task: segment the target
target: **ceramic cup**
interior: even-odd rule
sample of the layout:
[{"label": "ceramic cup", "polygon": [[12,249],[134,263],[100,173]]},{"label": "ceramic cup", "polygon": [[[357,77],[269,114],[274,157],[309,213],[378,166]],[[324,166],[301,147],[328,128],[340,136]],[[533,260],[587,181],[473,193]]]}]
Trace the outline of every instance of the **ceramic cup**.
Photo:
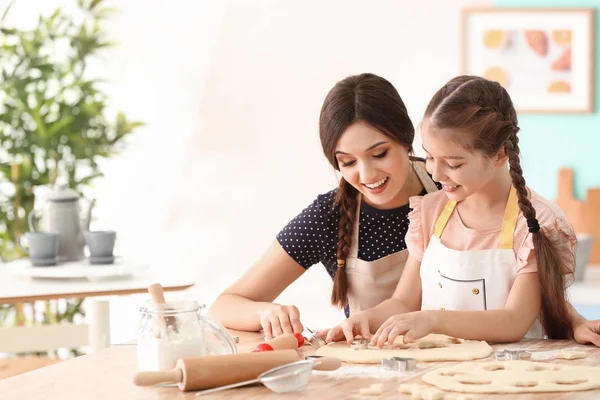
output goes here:
[{"label": "ceramic cup", "polygon": [[110,264],[114,262],[114,257],[113,252],[116,239],[116,231],[88,231],[84,233],[85,241],[90,253],[90,263],[99,265],[104,264]]},{"label": "ceramic cup", "polygon": [[32,265],[37,266],[52,266],[57,264],[57,255],[59,247],[59,234],[51,232],[30,232],[19,237],[19,246],[29,255]]}]

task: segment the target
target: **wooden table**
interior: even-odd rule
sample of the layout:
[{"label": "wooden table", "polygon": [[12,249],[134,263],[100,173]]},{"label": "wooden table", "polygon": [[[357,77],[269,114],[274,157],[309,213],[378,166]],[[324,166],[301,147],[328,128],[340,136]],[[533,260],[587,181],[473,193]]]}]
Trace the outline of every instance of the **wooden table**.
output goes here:
[{"label": "wooden table", "polygon": [[[137,387],[132,384],[132,378],[136,370],[136,345],[118,345],[91,354],[0,381],[0,399],[37,400],[107,400],[168,400],[196,399],[194,392],[184,393],[173,387]],[[398,384],[402,382],[420,382],[420,375],[442,365],[452,365],[457,363],[447,363],[420,363],[427,366],[411,376],[401,376],[391,379],[377,379],[373,377],[329,378],[322,372],[315,374],[308,388],[302,391],[289,394],[276,394],[261,386],[240,388],[204,396],[206,400],[217,399],[346,399],[359,398],[358,393],[360,388],[367,387],[374,383],[384,383],[384,394],[370,399],[410,399],[411,395],[404,395],[397,392]],[[571,347],[581,347],[592,352],[585,360],[559,361],[565,363],[595,365],[600,365],[600,348],[578,345],[571,341],[552,341],[532,340],[510,345],[510,348],[527,348],[535,351],[550,350]],[[478,395],[477,398],[489,400],[498,399],[600,399],[600,389],[595,391],[512,395]],[[244,353],[263,340],[260,334],[231,331],[240,337],[239,351]],[[310,346],[304,346],[301,350],[303,356],[314,352]],[[494,348],[503,348],[509,346],[496,344]]]},{"label": "wooden table", "polygon": [[[162,273],[149,269],[144,269],[131,275],[112,279],[99,280],[75,279],[32,279],[16,275],[11,269],[21,261],[0,265],[0,304],[26,303],[43,300],[60,299],[86,298],[86,324],[41,325],[22,327],[21,326],[0,328],[0,352],[11,353],[52,350],[63,347],[75,348],[81,346],[88,346],[92,351],[104,348],[110,345],[109,303],[107,298],[111,296],[120,296],[147,292],[147,287],[151,284],[160,282],[165,291],[180,291],[192,287],[195,283],[193,278],[169,273]],[[104,268],[90,266],[86,268]]]}]

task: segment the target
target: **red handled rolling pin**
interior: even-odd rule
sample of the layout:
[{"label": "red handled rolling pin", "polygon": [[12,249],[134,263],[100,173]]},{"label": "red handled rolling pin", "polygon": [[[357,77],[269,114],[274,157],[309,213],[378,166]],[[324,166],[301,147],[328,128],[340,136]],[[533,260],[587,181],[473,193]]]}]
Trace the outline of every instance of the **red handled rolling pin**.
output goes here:
[{"label": "red handled rolling pin", "polygon": [[[186,358],[178,359],[176,366],[173,370],[159,372],[151,371],[138,372],[134,377],[134,384],[138,386],[150,386],[162,383],[176,383],[181,391],[192,391],[212,388],[255,379],[262,373],[279,366],[298,361],[299,357],[295,350],[279,350],[266,352]],[[317,360],[322,364],[314,366],[314,369],[323,370],[334,370],[340,367],[342,361],[333,357],[324,357]]]},{"label": "red handled rolling pin", "polygon": [[251,352],[260,352],[277,350],[292,349],[296,349],[301,347],[304,343],[304,337],[299,333],[291,334],[293,333],[286,333],[269,340],[269,341],[260,344]]}]

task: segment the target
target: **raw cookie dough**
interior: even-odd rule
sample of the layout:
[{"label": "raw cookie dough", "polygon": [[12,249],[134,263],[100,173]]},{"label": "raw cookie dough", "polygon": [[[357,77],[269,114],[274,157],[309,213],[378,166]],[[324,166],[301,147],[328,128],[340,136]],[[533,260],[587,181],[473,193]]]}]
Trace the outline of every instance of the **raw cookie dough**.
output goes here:
[{"label": "raw cookie dough", "polygon": [[430,334],[415,342],[403,344],[403,336],[399,336],[392,345],[381,348],[371,346],[367,349],[355,350],[345,342],[331,343],[316,350],[316,355],[337,357],[344,362],[352,363],[373,364],[380,363],[382,359],[392,357],[414,358],[418,361],[461,361],[485,358],[494,351],[485,341],[477,341],[458,339],[438,334]]},{"label": "raw cookie dough", "polygon": [[411,394],[411,398],[421,400],[473,400],[477,398],[472,395],[444,392],[432,386],[420,384],[412,384],[403,384],[399,385],[398,390],[400,393]]},{"label": "raw cookie dough", "polygon": [[556,359],[564,359],[569,360],[585,358],[587,354],[587,352],[586,351],[564,350],[555,354],[554,357]]},{"label": "raw cookie dough", "polygon": [[372,384],[371,387],[367,388],[362,388],[359,390],[359,394],[361,395],[378,396],[382,394],[383,392],[383,384]]},{"label": "raw cookie dough", "polygon": [[422,380],[443,390],[467,393],[511,393],[580,391],[600,388],[600,367],[525,361],[500,361],[502,362],[470,363],[463,363],[450,367],[443,367],[427,373],[423,375]]}]

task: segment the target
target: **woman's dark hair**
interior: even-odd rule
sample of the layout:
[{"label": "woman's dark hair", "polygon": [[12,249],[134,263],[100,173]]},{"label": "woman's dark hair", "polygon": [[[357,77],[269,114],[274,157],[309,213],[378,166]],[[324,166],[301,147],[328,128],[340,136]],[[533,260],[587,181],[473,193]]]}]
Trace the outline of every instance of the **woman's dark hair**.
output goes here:
[{"label": "woman's dark hair", "polygon": [[542,293],[542,308],[541,321],[548,336],[555,339],[564,339],[572,336],[571,320],[565,296],[563,272],[568,269],[562,267],[564,263],[554,244],[537,222],[536,211],[531,203],[520,163],[519,140],[517,134],[519,130],[516,112],[509,94],[499,83],[475,76],[459,76],[451,80],[434,95],[425,112],[425,118],[429,118],[429,122],[434,129],[446,129],[450,139],[455,141],[471,151],[476,150],[487,156],[493,156],[503,149],[508,158],[510,175],[518,196],[519,207],[532,231],[538,270]]},{"label": "woman's dark hair", "polygon": [[[411,150],[414,137],[414,127],[409,117],[405,105],[394,86],[387,80],[374,74],[366,73],[348,77],[338,82],[329,92],[322,106],[319,123],[320,138],[324,153],[333,167],[339,171],[339,167],[335,154],[337,143],[348,127],[357,122],[365,123]],[[350,249],[352,238],[352,232],[358,205],[357,197],[358,193],[356,189],[342,178],[340,181],[335,204],[339,206],[340,220],[338,234],[337,262],[338,266],[335,276],[331,300],[332,304],[341,308],[347,304],[348,281],[344,265]]]}]

